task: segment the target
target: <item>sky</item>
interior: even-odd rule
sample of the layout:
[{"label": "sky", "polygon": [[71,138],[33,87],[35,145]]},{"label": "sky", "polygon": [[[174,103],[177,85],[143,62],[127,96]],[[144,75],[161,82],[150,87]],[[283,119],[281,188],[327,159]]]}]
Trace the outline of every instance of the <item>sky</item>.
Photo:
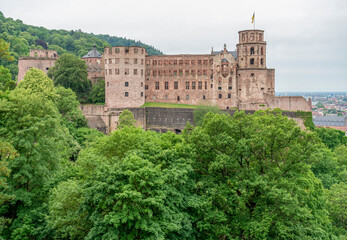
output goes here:
[{"label": "sky", "polygon": [[265,30],[264,37],[267,42],[267,68],[275,68],[275,90],[279,92],[304,91],[347,91],[347,0],[193,0],[72,0],[0,0],[0,11],[7,17],[21,20],[26,24],[44,27],[50,29],[81,30],[85,32],[97,34],[107,34],[130,39],[139,40],[160,50],[165,54],[209,54],[212,46],[215,50],[222,50],[224,42],[229,50],[235,50],[238,39],[238,31],[254,28],[250,19],[255,11],[255,28]]}]

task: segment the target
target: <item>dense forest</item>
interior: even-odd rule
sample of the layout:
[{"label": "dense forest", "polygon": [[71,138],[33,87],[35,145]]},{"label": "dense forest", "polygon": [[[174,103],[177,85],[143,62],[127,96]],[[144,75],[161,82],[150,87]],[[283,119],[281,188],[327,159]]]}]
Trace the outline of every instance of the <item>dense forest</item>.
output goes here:
[{"label": "dense forest", "polygon": [[24,24],[21,20],[14,20],[11,18],[6,18],[1,11],[0,14],[0,38],[10,44],[10,51],[15,60],[11,62],[7,62],[3,60],[0,60],[0,65],[2,65],[9,69],[14,80],[18,73],[18,69],[17,65],[19,57],[28,55],[30,49],[52,49],[57,51],[59,55],[66,53],[71,53],[78,57],[81,57],[87,54],[92,48],[93,44],[95,44],[98,51],[103,52],[104,47],[111,46],[138,46],[145,47],[150,55],[159,54],[163,53],[151,46],[145,44],[139,41],[130,40],[125,38],[106,35],[96,35],[82,32],[81,30],[73,30],[69,31],[65,30],[49,30],[43,27],[38,27]]}]

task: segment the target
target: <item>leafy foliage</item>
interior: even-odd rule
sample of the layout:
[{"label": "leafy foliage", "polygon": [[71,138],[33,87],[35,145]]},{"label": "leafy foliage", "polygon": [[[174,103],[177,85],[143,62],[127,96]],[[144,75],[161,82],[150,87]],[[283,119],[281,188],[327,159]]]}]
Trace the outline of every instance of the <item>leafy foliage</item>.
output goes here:
[{"label": "leafy foliage", "polygon": [[194,122],[196,126],[201,126],[203,122],[204,118],[207,113],[215,113],[222,114],[222,110],[217,106],[215,106],[207,104],[199,104],[194,110]]},{"label": "leafy foliage", "polygon": [[92,87],[90,94],[89,101],[94,104],[104,104],[105,102],[105,80],[103,79],[100,80],[96,82],[98,83],[93,84]]},{"label": "leafy foliage", "polygon": [[62,86],[66,88],[69,88],[75,92],[77,96],[77,99],[81,102],[87,102],[89,92],[91,88],[91,83],[87,76],[88,76],[87,67],[84,61],[78,58],[71,54],[64,54],[56,61],[54,67],[50,68],[47,74],[49,77],[53,79],[55,85]]},{"label": "leafy foliage", "polygon": [[14,89],[16,85],[12,78],[12,76],[9,70],[9,69],[6,68],[2,66],[0,66],[0,91],[10,90]]},{"label": "leafy foliage", "polygon": [[129,127],[134,126],[136,122],[132,113],[132,112],[127,109],[120,114],[117,129],[121,129],[125,127]]}]

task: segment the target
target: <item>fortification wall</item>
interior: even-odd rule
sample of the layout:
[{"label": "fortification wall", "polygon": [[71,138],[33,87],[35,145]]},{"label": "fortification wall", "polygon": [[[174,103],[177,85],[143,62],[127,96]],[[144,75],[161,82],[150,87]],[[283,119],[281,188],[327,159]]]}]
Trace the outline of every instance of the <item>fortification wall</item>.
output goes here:
[{"label": "fortification wall", "polygon": [[266,96],[266,101],[268,105],[268,107],[273,109],[276,108],[280,108],[281,110],[292,111],[305,111],[309,112],[313,110],[312,109],[311,102],[300,96],[282,96],[278,97],[272,96]]}]

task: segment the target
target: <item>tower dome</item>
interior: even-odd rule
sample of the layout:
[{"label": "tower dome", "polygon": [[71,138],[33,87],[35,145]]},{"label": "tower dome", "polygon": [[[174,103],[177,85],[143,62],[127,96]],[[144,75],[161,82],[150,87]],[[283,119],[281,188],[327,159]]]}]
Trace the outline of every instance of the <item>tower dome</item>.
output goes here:
[{"label": "tower dome", "polygon": [[102,58],[102,54],[98,51],[96,50],[96,46],[94,43],[93,47],[94,48],[90,51],[86,55],[82,57],[82,59],[89,58]]}]

